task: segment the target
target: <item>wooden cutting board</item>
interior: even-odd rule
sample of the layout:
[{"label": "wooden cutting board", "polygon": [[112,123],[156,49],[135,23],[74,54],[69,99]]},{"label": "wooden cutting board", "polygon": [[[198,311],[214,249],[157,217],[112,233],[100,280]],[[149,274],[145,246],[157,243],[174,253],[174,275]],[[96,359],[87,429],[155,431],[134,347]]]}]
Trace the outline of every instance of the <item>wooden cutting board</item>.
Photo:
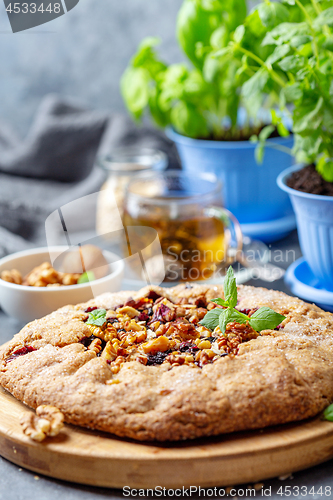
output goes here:
[{"label": "wooden cutting board", "polygon": [[135,488],[151,488],[157,486],[169,488],[196,486],[204,487],[233,485],[253,482],[297,471],[325,461],[333,456],[333,423],[316,418],[297,424],[290,424],[259,431],[239,433],[213,438],[163,445],[159,444],[141,443],[119,438],[103,433],[67,425],[57,437],[49,438],[42,443],[33,442],[23,434],[19,422],[22,411],[32,411],[0,387],[0,454],[11,462],[41,474],[68,481],[98,486],[121,488],[126,485]]}]

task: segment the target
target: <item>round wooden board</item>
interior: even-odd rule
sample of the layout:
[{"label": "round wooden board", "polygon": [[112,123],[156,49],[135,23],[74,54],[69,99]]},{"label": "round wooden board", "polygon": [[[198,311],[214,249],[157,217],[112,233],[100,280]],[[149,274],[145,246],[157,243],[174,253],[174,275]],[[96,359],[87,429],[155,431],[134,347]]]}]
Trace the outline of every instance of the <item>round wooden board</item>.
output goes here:
[{"label": "round wooden board", "polygon": [[20,466],[45,475],[64,480],[97,486],[121,488],[126,485],[135,488],[151,488],[158,486],[169,488],[196,486],[204,487],[233,485],[243,483],[254,482],[292,472],[323,462],[333,456],[333,423],[322,421],[318,418],[295,424],[290,424],[264,430],[240,433],[200,440],[168,444],[159,444],[141,443],[118,438],[104,433],[67,425],[57,437],[48,439],[41,443],[33,442],[23,434],[19,422],[22,411],[32,411],[18,401],[6,391],[0,388],[0,455]]}]

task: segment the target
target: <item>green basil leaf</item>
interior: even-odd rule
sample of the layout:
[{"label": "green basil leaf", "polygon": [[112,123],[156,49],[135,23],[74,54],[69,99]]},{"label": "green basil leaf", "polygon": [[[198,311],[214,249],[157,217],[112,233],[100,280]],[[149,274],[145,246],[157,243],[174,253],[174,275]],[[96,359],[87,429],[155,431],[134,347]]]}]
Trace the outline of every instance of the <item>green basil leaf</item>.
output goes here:
[{"label": "green basil leaf", "polygon": [[312,37],[308,35],[297,35],[293,37],[292,37],[290,41],[290,45],[293,47],[297,48],[308,43],[312,41]]},{"label": "green basil leaf", "polygon": [[317,161],[316,167],[318,171],[327,182],[333,182],[333,163],[332,159],[327,158],[326,154]]},{"label": "green basil leaf", "polygon": [[210,53],[205,59],[204,65],[203,68],[203,75],[206,81],[211,83],[212,82],[213,82],[218,73],[221,69],[223,67],[224,61],[223,61],[221,65],[221,60],[220,58],[216,58],[214,52]]},{"label": "green basil leaf", "polygon": [[98,326],[103,326],[106,321],[106,310],[104,309],[97,309],[95,310],[90,312],[89,315],[88,320],[85,322],[88,324]]},{"label": "green basil leaf", "polygon": [[260,165],[263,163],[265,152],[265,147],[263,143],[259,143],[255,149],[255,159],[258,165]]},{"label": "green basil leaf", "polygon": [[236,29],[233,36],[235,42],[240,44],[244,36],[245,32],[245,26],[243,25],[241,25],[236,28]]},{"label": "green basil leaf", "polygon": [[140,118],[144,109],[147,105],[149,100],[149,75],[148,71],[142,68],[138,68],[128,67],[121,78],[121,89],[122,95],[129,110],[136,118]]},{"label": "green basil leaf", "polygon": [[223,25],[219,27],[212,33],[210,40],[210,45],[216,50],[220,49],[226,46],[229,40],[229,33],[226,27],[226,26]]},{"label": "green basil leaf", "polygon": [[185,0],[180,8],[177,19],[177,38],[183,50],[192,63],[197,67],[201,69],[203,64],[203,56],[199,57],[196,51],[196,43],[201,42],[203,46],[209,46],[210,38],[212,34],[221,24],[221,18],[220,13],[213,11],[206,10],[202,7],[201,2],[192,0]]},{"label": "green basil leaf", "polygon": [[96,280],[95,279],[95,276],[93,272],[94,271],[88,271],[84,273],[83,273],[78,280],[78,282],[76,283],[81,284]]},{"label": "green basil leaf", "polygon": [[325,25],[332,26],[333,24],[333,7],[331,7],[327,9],[322,11],[315,20],[314,19],[313,25],[315,29],[319,29],[323,26]]},{"label": "green basil leaf", "polygon": [[333,422],[333,404],[331,404],[324,410],[323,415],[324,419],[328,420]]},{"label": "green basil leaf", "polygon": [[267,126],[263,128],[259,134],[259,140],[263,142],[265,142],[275,130],[275,126],[273,125],[267,125]]},{"label": "green basil leaf", "polygon": [[215,308],[208,312],[205,316],[199,323],[201,325],[211,330],[214,330],[219,324],[219,318],[222,313],[225,309]]},{"label": "green basil leaf", "polygon": [[286,102],[293,102],[297,100],[302,98],[303,94],[302,88],[300,83],[295,83],[290,85],[290,84],[283,88],[282,91],[286,100]]},{"label": "green basil leaf", "polygon": [[296,55],[291,55],[286,57],[281,61],[278,64],[283,71],[293,71],[302,68],[305,63],[304,58],[300,56]]},{"label": "green basil leaf", "polygon": [[262,307],[254,313],[249,319],[249,323],[252,328],[256,331],[260,331],[268,329],[273,329],[277,327],[286,317],[267,307]]},{"label": "green basil leaf", "polygon": [[307,22],[297,23],[283,22],[270,31],[268,31],[262,43],[263,46],[268,45],[281,45],[284,43],[289,43],[292,37],[299,35],[308,34],[309,29]]},{"label": "green basil leaf", "polygon": [[236,278],[235,278],[233,269],[230,265],[229,267],[225,277],[223,286],[224,288],[224,292],[225,300],[229,303],[229,307],[233,308],[236,306],[237,302],[237,291]]},{"label": "green basil leaf", "polygon": [[289,12],[287,8],[281,4],[276,2],[264,2],[258,5],[258,12],[263,25],[269,28],[272,28],[281,23],[286,22],[289,18]]},{"label": "green basil leaf", "polygon": [[139,45],[138,49],[136,53],[133,57],[131,62],[133,67],[144,67],[147,62],[153,58],[155,58],[155,54],[153,48],[160,43],[160,39],[156,37],[145,37]]},{"label": "green basil leaf", "polygon": [[293,118],[294,120],[293,131],[297,133],[301,133],[307,130],[312,131],[316,130],[321,124],[323,119],[324,107],[324,100],[322,96],[318,99],[317,103],[311,99],[307,102],[303,101],[301,106],[298,106],[295,110]]},{"label": "green basil leaf", "polygon": [[323,48],[324,48],[332,52],[333,52],[333,36],[331,35],[326,35],[325,40],[323,43]]},{"label": "green basil leaf", "polygon": [[269,72],[264,68],[260,68],[243,86],[242,92],[245,98],[249,98],[253,96],[253,94],[260,93],[264,92],[264,88],[267,83],[269,79]]},{"label": "green basil leaf", "polygon": [[180,101],[171,109],[171,121],[177,131],[182,134],[191,137],[205,137],[209,135],[209,131],[207,121],[204,116],[201,112],[199,108],[190,103],[184,101]]},{"label": "green basil leaf", "polygon": [[273,52],[268,58],[266,62],[266,63],[271,64],[273,64],[284,57],[288,54],[290,50],[290,46],[287,44],[282,44],[284,45],[277,46]]}]

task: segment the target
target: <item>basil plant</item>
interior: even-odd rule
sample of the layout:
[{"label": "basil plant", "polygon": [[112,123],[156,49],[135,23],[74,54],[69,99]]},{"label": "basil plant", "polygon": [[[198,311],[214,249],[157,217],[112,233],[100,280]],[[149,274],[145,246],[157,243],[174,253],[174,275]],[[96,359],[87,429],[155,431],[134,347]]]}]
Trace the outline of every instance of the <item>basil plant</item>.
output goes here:
[{"label": "basil plant", "polygon": [[[143,40],[121,79],[121,91],[128,109],[135,118],[139,119],[148,111],[156,123],[162,127],[170,125],[181,134],[195,138],[209,138],[219,140],[248,139],[262,124],[256,118],[259,107],[254,107],[250,99],[243,99],[240,92],[241,85],[254,74],[250,64],[245,64],[243,60],[234,54],[230,44],[242,43],[261,60],[265,60],[274,49],[271,45],[262,44],[266,31],[256,10],[250,17],[250,24],[246,19],[247,11],[246,0],[184,0],[177,18],[177,35],[178,41],[188,60],[184,63],[167,65],[159,57],[155,46],[160,42],[157,38],[147,38]],[[247,107],[247,118],[240,128],[238,124],[238,112],[240,106]],[[272,81],[272,92],[279,82]],[[243,32],[245,24],[249,29],[248,33]],[[271,104],[274,91],[269,98]]]},{"label": "basil plant", "polygon": [[[227,57],[238,58],[243,64],[239,70],[253,75],[242,85],[243,98],[252,100],[255,107],[259,107],[265,95],[271,95],[273,90],[282,112],[291,114],[292,130],[295,136],[295,146],[293,151],[298,162],[309,164],[315,164],[318,171],[326,181],[333,182],[333,4],[333,0],[286,0],[282,2],[272,2],[266,0],[255,7],[254,12],[246,18],[243,24],[237,28],[233,40],[214,56],[223,60]],[[251,49],[248,42],[253,32],[262,34],[261,49],[270,48],[270,54],[265,57],[261,57]],[[273,108],[273,118],[278,126],[283,126]]]}]

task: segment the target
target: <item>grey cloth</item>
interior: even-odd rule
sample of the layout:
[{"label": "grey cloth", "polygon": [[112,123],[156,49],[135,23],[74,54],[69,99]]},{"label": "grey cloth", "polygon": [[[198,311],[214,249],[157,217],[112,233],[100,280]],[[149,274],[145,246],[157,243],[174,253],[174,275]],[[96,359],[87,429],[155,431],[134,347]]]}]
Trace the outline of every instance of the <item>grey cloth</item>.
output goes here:
[{"label": "grey cloth", "polygon": [[10,232],[5,229],[0,227],[0,259],[8,254],[24,250],[28,248],[33,245],[21,237]]},{"label": "grey cloth", "polygon": [[[28,169],[23,176],[9,174],[9,157],[14,158],[14,151],[18,141],[13,132],[0,125],[0,257],[7,253],[11,253],[31,244],[38,246],[46,244],[45,235],[45,219],[56,209],[74,200],[99,191],[107,175],[94,164],[96,156],[105,156],[117,147],[135,146],[155,148],[163,151],[169,156],[169,168],[180,168],[180,163],[175,146],[161,131],[147,125],[137,127],[130,118],[122,115],[110,115],[107,119],[98,113],[82,110],[74,111],[74,106],[60,101],[55,95],[44,99],[37,113],[37,117],[27,140],[31,147],[20,145],[20,152],[16,149],[17,166]],[[52,154],[58,147],[59,137],[64,137],[68,152],[67,167],[67,177],[61,181],[45,176],[38,175],[33,179],[35,170],[33,162],[40,166],[39,172],[51,172],[50,165]],[[68,164],[83,165],[82,172],[78,175],[79,181],[73,182],[73,174]],[[101,133],[98,142],[96,132],[98,127]],[[65,157],[66,148],[64,146],[61,150]],[[82,222],[86,220],[85,214],[81,215]],[[7,166],[6,174],[4,170],[3,165]],[[51,155],[44,155],[49,150]],[[89,142],[88,137],[95,138]],[[47,132],[43,132],[43,124]],[[82,150],[77,146],[80,142]],[[35,138],[33,143],[31,137]]]},{"label": "grey cloth", "polygon": [[9,134],[4,127],[0,127],[0,171],[21,176],[68,182],[74,182],[84,179],[92,170],[96,153],[107,124],[108,118],[105,113],[86,110],[70,100],[64,102],[55,95],[48,95],[42,101],[30,130],[25,140],[21,141],[16,137]]}]

